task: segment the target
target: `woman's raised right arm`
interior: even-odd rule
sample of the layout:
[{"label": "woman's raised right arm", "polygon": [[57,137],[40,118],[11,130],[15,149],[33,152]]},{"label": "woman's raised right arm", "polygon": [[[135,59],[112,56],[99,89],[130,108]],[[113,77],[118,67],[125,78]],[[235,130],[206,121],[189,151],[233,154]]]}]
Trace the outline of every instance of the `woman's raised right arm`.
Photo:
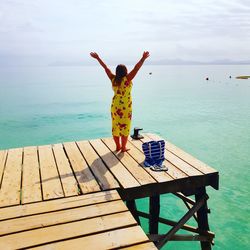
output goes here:
[{"label": "woman's raised right arm", "polygon": [[146,59],[149,57],[149,53],[148,51],[144,51],[144,52],[141,59],[138,62],[127,76],[127,79],[130,81],[134,78],[141,67]]},{"label": "woman's raised right arm", "polygon": [[95,52],[91,52],[90,55],[92,57],[98,61],[99,63],[104,69],[107,75],[111,81],[112,81],[112,80],[115,76],[107,66],[101,59],[97,53]]}]

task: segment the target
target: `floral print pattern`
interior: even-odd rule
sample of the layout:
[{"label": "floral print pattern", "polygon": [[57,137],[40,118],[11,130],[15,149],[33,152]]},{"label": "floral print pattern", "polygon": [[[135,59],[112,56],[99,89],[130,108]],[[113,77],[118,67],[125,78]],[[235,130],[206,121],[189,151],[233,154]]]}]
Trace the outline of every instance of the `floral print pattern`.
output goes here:
[{"label": "floral print pattern", "polygon": [[[126,77],[124,77],[121,82],[120,86],[113,86],[114,95],[112,101],[111,107],[112,127],[112,135],[115,136],[128,136],[130,132],[131,123],[132,115],[132,99],[131,95],[132,85],[132,81],[128,81]],[[113,78],[112,83],[114,80]]]}]

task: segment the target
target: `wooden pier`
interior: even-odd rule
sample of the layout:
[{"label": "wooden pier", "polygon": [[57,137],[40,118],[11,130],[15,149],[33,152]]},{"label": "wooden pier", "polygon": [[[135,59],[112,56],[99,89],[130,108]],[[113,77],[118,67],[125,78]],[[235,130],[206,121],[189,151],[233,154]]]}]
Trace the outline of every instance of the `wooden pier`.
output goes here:
[{"label": "wooden pier", "polygon": [[[117,153],[112,138],[97,139],[86,141],[68,142],[60,144],[19,148],[0,151],[0,249],[20,249],[25,248],[48,249],[116,249],[120,248],[133,249],[160,249],[169,241],[200,241],[201,249],[210,249],[213,243],[214,233],[209,231],[208,216],[209,210],[207,204],[208,196],[205,189],[210,186],[218,190],[219,182],[219,173],[166,140],[166,145],[164,165],[168,167],[168,172],[155,172],[142,166],[145,157],[142,151],[142,142],[161,139],[155,134],[145,134],[143,140],[134,140],[130,139],[128,143],[129,151],[125,153]],[[171,193],[182,200],[187,208],[187,212],[177,221],[160,217],[160,194]],[[149,214],[137,210],[136,199],[149,197]],[[140,226],[140,217],[148,218],[149,224],[149,235],[145,234]],[[168,232],[158,232],[159,222],[172,227]],[[197,227],[191,226],[185,223],[192,217],[197,221]],[[180,228],[190,234],[177,234]],[[194,195],[195,199],[191,199],[190,195]]]}]

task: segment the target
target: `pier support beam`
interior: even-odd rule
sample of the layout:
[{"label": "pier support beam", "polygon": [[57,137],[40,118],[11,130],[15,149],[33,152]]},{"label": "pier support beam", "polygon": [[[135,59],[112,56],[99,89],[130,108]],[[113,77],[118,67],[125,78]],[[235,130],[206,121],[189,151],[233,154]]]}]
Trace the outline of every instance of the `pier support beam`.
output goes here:
[{"label": "pier support beam", "polygon": [[159,221],[160,207],[160,195],[156,195],[151,197],[150,198],[150,205],[149,203],[150,209],[149,228],[149,233],[152,234],[158,234],[158,225]]},{"label": "pier support beam", "polygon": [[195,213],[203,206],[208,198],[208,197],[205,193],[205,195],[200,197],[200,198],[193,206],[179,221],[171,230],[169,230],[167,234],[166,234],[160,239],[159,240],[156,245],[158,249],[162,248],[175,234],[193,215]]},{"label": "pier support beam", "polygon": [[[198,226],[200,233],[201,236],[206,235],[209,230],[208,217],[208,211],[207,202],[205,201],[201,208],[197,211],[197,220]],[[201,187],[203,188],[198,189],[196,194],[195,195],[195,200],[197,201],[201,199],[204,195],[207,195],[205,187]],[[211,243],[207,241],[202,241],[200,242],[201,246],[201,249],[204,250],[211,250]]]}]

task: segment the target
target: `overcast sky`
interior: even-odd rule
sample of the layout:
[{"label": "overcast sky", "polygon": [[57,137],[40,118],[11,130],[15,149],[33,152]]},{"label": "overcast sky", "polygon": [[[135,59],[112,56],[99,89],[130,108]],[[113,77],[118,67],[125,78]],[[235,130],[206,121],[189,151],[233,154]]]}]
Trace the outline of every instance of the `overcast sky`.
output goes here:
[{"label": "overcast sky", "polygon": [[88,55],[90,51],[96,51],[109,63],[130,62],[139,58],[143,50],[149,50],[151,54],[150,60],[157,61],[166,59],[173,60],[177,59],[197,61],[207,61],[227,59],[232,60],[249,60],[250,52],[250,0],[122,0],[9,0],[0,0],[0,65],[25,64],[47,64],[55,62],[81,62],[88,63],[92,62]]}]

